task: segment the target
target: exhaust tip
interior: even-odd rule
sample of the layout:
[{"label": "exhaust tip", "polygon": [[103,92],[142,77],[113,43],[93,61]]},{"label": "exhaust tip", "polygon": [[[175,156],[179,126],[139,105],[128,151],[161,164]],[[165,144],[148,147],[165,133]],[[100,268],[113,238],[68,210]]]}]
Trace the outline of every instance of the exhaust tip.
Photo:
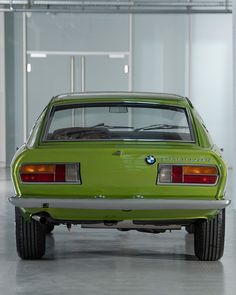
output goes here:
[{"label": "exhaust tip", "polygon": [[43,225],[45,225],[48,221],[48,220],[47,216],[41,215],[32,215],[32,217],[31,218],[36,221]]},{"label": "exhaust tip", "polygon": [[40,218],[40,222],[39,220],[40,224],[41,224],[45,225],[47,222],[47,218],[45,216],[41,216]]}]

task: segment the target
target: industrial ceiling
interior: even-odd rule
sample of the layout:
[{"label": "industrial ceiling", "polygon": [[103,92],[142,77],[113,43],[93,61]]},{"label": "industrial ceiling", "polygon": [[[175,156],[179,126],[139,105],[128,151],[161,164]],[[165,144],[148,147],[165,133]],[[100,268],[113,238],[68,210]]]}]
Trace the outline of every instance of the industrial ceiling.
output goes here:
[{"label": "industrial ceiling", "polygon": [[60,12],[94,13],[232,13],[232,0],[207,0],[209,1],[203,0],[120,0],[108,1],[96,0],[84,1],[72,0],[68,1],[62,0],[0,0],[0,11],[22,11],[51,12],[59,13]]}]

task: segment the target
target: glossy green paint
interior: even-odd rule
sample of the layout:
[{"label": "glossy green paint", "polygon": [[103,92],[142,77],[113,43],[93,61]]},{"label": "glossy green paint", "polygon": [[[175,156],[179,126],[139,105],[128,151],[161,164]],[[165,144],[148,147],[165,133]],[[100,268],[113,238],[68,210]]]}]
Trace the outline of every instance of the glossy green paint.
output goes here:
[{"label": "glossy green paint", "polygon": [[[25,198],[29,197],[52,198],[93,198],[98,195],[104,195],[108,198],[113,199],[132,198],[136,195],[141,195],[145,198],[190,199],[224,199],[224,194],[227,174],[227,170],[219,150],[213,143],[199,115],[186,99],[176,96],[139,97],[133,96],[121,97],[85,97],[79,98],[75,96],[53,98],[36,123],[26,145],[18,150],[12,162],[12,177],[17,195]],[[53,106],[63,104],[112,102],[136,102],[172,105],[185,107],[193,124],[196,143],[130,141],[68,142],[41,142],[48,114]],[[117,210],[89,210],[55,209],[45,209],[54,219],[89,220],[152,220],[168,220],[208,218],[217,214],[216,210],[174,210],[146,211],[136,210],[128,212]],[[80,163],[82,184],[21,184],[19,177],[19,169],[22,163],[66,163],[75,162]],[[163,185],[157,184],[158,164],[170,164],[206,165],[217,165],[220,176],[216,185],[212,186],[190,185]],[[151,166],[146,164],[145,157],[150,154],[155,156],[157,160],[155,164]],[[39,209],[26,209],[25,214],[37,213]],[[122,152],[119,156],[112,155],[118,150]]]}]

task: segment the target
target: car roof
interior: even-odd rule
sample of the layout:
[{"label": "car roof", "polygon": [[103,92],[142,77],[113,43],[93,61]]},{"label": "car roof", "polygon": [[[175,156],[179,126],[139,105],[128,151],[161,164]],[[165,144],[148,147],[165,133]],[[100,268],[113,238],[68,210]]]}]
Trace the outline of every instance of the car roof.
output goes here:
[{"label": "car roof", "polygon": [[76,93],[67,93],[58,95],[53,98],[54,101],[63,99],[64,100],[69,99],[69,100],[73,99],[82,98],[129,98],[136,98],[134,97],[141,98],[139,97],[146,98],[169,99],[178,99],[182,100],[185,99],[184,97],[179,95],[166,93],[162,93],[144,92],[80,92]]},{"label": "car roof", "polygon": [[189,106],[189,101],[185,97],[178,95],[174,94],[162,93],[140,92],[82,92],[78,93],[68,93],[59,95],[52,98],[51,103],[54,104],[81,103],[92,102],[125,101],[130,101],[134,102],[135,100],[139,102],[145,102],[156,103],[154,102],[182,105],[186,105],[186,102]]}]

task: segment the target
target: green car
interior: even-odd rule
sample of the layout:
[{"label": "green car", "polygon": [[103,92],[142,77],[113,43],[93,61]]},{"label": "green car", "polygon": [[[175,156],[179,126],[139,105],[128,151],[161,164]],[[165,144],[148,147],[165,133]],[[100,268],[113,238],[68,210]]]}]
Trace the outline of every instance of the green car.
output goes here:
[{"label": "green car", "polygon": [[26,143],[17,151],[12,162],[12,176],[16,195],[8,199],[15,207],[16,229],[16,242],[18,254],[22,259],[40,259],[45,253],[45,236],[57,225],[64,224],[69,228],[78,224],[85,228],[115,228],[123,231],[134,230],[152,233],[160,233],[169,230],[179,230],[184,226],[188,232],[194,233],[194,245],[195,255],[201,260],[217,260],[222,257],[224,249],[225,217],[225,207],[231,203],[225,199],[225,190],[227,170],[220,151],[213,143],[202,120],[188,99],[177,95],[150,93],[110,92],[112,93],[93,93],[67,94],[53,97],[36,122]]}]

